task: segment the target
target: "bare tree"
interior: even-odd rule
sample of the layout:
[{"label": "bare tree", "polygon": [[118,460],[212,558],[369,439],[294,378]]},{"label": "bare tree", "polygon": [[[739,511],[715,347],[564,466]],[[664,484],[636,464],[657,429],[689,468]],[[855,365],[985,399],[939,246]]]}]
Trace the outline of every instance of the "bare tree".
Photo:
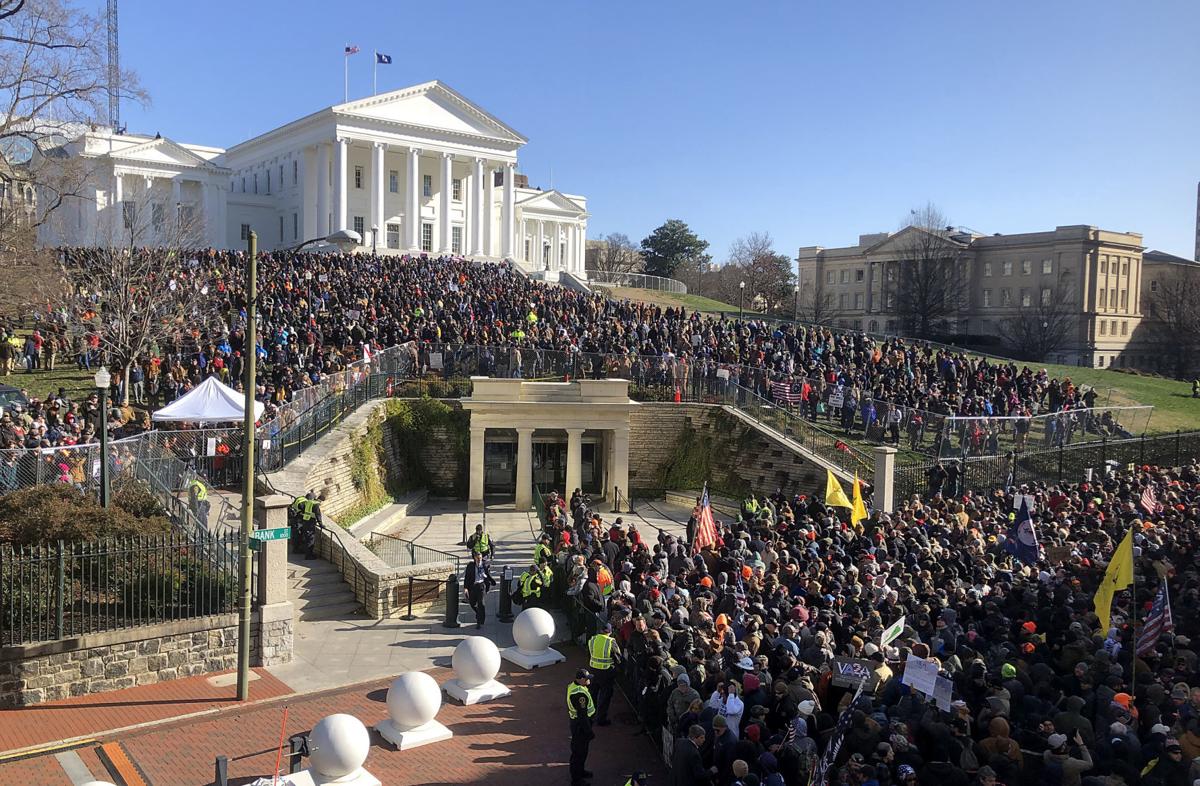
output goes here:
[{"label": "bare tree", "polygon": [[642,272],[644,264],[640,251],[627,235],[620,233],[611,233],[590,246],[586,252],[586,270],[614,274]]},{"label": "bare tree", "polygon": [[[45,304],[47,284],[59,281],[54,255],[37,250],[37,232],[65,203],[88,197],[84,187],[92,174],[80,158],[67,159],[60,154],[62,144],[107,120],[109,89],[105,19],[81,9],[69,0],[0,0],[0,274],[10,284],[0,296],[0,307],[4,313],[24,315]],[[143,101],[145,97],[132,73],[119,73],[117,86],[122,98]]]},{"label": "bare tree", "polygon": [[822,326],[832,326],[840,313],[837,307],[836,294],[827,288],[823,279],[819,276],[815,276],[813,284],[799,293],[799,305],[797,309],[797,316],[800,321]]},{"label": "bare tree", "polygon": [[1047,357],[1071,342],[1072,334],[1078,329],[1079,315],[1067,275],[1060,275],[1057,287],[1044,289],[1036,298],[1031,297],[1029,304],[1020,303],[1015,313],[997,322],[997,332],[1013,357],[1036,362],[1044,361]]},{"label": "bare tree", "polygon": [[1195,364],[1195,359],[1200,350],[1200,265],[1182,265],[1174,265],[1157,280],[1155,290],[1148,292],[1145,324],[1149,331],[1160,343],[1164,356],[1170,359],[1173,372],[1177,378],[1184,379]]},{"label": "bare tree", "polygon": [[[111,227],[111,241],[95,248],[65,250],[60,255],[61,272],[67,293],[66,302],[69,316],[97,335],[105,360],[126,382],[133,363],[153,346],[166,346],[188,341],[195,331],[205,332],[214,318],[214,299],[209,296],[211,283],[202,255],[193,250],[202,247],[203,226],[191,212],[172,206],[161,187],[134,188],[127,193],[119,226]],[[124,403],[128,403],[129,385],[125,385]]]},{"label": "bare tree", "polygon": [[[793,305],[794,265],[792,259],[775,251],[770,234],[765,232],[752,232],[733,241],[726,263],[718,271],[712,288],[723,301],[736,304],[741,296],[748,306],[753,303],[757,309],[768,311],[786,311],[790,313]],[[739,285],[745,283],[744,294]]]},{"label": "bare tree", "polygon": [[906,332],[925,339],[946,331],[966,305],[966,282],[961,255],[964,244],[953,239],[947,218],[932,203],[911,212],[908,220],[898,236],[898,278],[896,290],[897,313]]}]

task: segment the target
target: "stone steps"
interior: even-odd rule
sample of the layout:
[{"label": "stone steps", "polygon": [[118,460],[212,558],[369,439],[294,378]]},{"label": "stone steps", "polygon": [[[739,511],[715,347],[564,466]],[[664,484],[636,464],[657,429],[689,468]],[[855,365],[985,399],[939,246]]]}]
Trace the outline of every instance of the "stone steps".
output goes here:
[{"label": "stone steps", "polygon": [[351,589],[334,566],[322,559],[304,560],[302,556],[294,555],[289,562],[288,576],[291,596],[297,620],[306,621],[362,616],[362,608]]}]

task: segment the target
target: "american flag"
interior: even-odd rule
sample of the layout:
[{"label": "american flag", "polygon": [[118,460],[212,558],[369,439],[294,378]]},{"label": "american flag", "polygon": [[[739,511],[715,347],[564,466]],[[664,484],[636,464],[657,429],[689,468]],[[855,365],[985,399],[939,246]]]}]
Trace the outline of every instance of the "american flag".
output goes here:
[{"label": "american flag", "polygon": [[793,385],[790,381],[784,380],[780,380],[773,383],[772,388],[772,396],[776,401],[790,405],[797,403],[801,400],[801,396],[800,391],[793,389]]},{"label": "american flag", "polygon": [[344,54],[347,56],[359,53],[360,49],[358,46],[351,45],[347,45],[344,49]]},{"label": "american flag", "polygon": [[1158,502],[1154,493],[1153,487],[1148,485],[1144,490],[1140,499],[1140,504],[1147,514],[1154,514],[1162,512],[1162,505]]},{"label": "american flag", "polygon": [[845,735],[848,731],[852,721],[853,711],[867,681],[863,680],[859,685],[851,702],[840,715],[835,729],[829,740],[825,751],[815,768],[812,776],[809,782],[809,786],[825,786],[828,772],[836,759]]},{"label": "american flag", "polygon": [[1145,656],[1153,652],[1159,638],[1163,633],[1173,630],[1173,620],[1169,600],[1167,580],[1164,578],[1152,604],[1149,614],[1146,619],[1136,646],[1136,655]]},{"label": "american flag", "polygon": [[713,515],[706,483],[705,483],[700,503],[700,509],[697,521],[695,534],[693,538],[692,549],[693,554],[699,553],[701,549],[715,545],[717,540],[717,535],[715,521]]}]

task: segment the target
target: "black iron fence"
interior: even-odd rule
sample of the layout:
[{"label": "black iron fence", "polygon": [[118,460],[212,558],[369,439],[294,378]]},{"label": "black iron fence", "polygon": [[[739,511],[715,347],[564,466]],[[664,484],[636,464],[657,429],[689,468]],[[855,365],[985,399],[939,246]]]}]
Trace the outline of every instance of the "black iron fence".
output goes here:
[{"label": "black iron fence", "polygon": [[453,564],[456,576],[460,573],[460,558],[456,555],[420,545],[393,535],[377,533],[372,533],[366,543],[367,547],[389,566],[396,568],[408,567],[416,565],[449,562]]},{"label": "black iron fence", "polygon": [[235,612],[238,604],[237,535],[214,535],[202,532],[187,536],[174,532],[164,535],[16,547],[0,543],[0,646],[19,645]]},{"label": "black iron fence", "polygon": [[937,461],[897,464],[895,475],[895,497],[897,501],[909,499],[915,494],[927,496],[938,490],[945,494],[979,491],[1037,482],[1054,483],[1083,481],[1089,469],[1098,477],[1111,466],[1145,465],[1176,466],[1200,457],[1200,431],[1170,433],[1117,440],[1104,439],[1039,450],[963,459],[955,463],[961,470],[955,483],[930,481],[930,471]]}]

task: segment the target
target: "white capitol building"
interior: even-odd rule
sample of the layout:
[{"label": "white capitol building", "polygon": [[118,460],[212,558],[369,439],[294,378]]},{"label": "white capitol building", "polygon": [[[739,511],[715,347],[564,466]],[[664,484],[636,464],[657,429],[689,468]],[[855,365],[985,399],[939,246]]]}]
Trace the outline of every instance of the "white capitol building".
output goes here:
[{"label": "white capitol building", "polygon": [[191,227],[189,240],[221,248],[244,248],[248,231],[255,230],[262,250],[284,249],[343,229],[358,232],[364,248],[380,251],[446,253],[512,260],[531,272],[545,271],[553,279],[566,272],[583,277],[587,214],[585,197],[529,187],[516,172],[518,150],[528,141],[518,132],[442,83],[434,81],[328,107],[226,149],[178,142],[165,137],[119,134],[106,129],[86,131],[62,147],[68,159],[82,163],[89,171],[83,198],[68,200],[42,232],[43,243],[78,245],[153,245],[178,239],[177,227]]}]

